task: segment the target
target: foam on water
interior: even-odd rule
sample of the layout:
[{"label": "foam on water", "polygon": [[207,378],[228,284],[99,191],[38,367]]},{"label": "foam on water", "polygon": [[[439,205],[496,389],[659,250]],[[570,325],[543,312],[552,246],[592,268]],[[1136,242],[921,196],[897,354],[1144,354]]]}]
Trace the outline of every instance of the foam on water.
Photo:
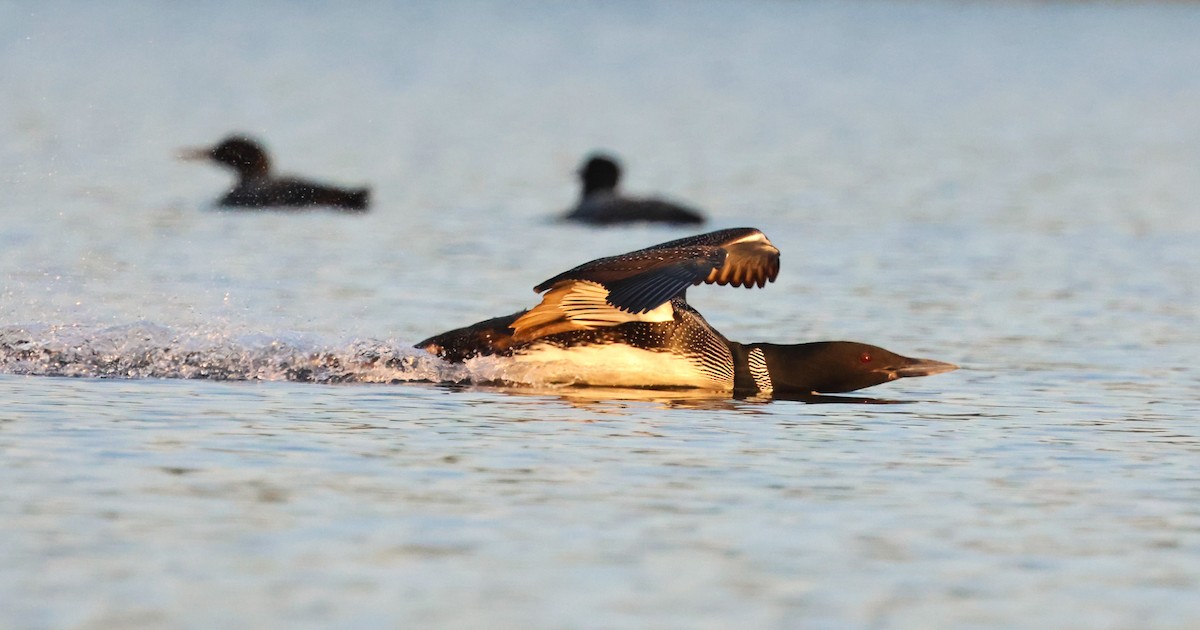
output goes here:
[{"label": "foam on water", "polygon": [[28,375],[139,379],[144,378],[281,381],[333,383],[459,382],[467,378],[464,370],[396,340],[356,340],[342,344],[327,344],[297,335],[241,335],[221,330],[177,329],[146,322],[106,327],[76,326],[11,326],[0,328],[0,372]]}]

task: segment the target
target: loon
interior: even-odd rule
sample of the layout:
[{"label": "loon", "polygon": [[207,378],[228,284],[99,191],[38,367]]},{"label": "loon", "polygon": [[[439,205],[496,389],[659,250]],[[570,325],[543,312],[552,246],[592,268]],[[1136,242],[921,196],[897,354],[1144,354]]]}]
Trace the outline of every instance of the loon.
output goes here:
[{"label": "loon", "polygon": [[436,335],[414,346],[457,364],[489,356],[505,360],[504,380],[618,387],[663,388],[695,388],[732,391],[737,395],[813,395],[849,392],[901,378],[933,375],[958,369],[951,363],[906,357],[873,345],[846,341],[825,341],[798,344],[740,343],[728,340],[684,300],[687,288],[701,283],[760,288],[776,279],[780,266],[780,252],[758,228],[733,228],[675,240],[625,254],[594,260],[559,274],[535,286],[535,292],[544,293],[541,303],[533,308]]},{"label": "loon", "polygon": [[257,141],[244,136],[232,135],[212,147],[191,148],[181,151],[179,158],[187,160],[209,160],[228,167],[237,172],[239,181],[219,202],[221,206],[248,208],[324,206],[346,211],[365,211],[369,202],[369,188],[345,189],[290,177],[273,177],[270,172],[270,161],[265,151]]},{"label": "loon", "polygon": [[609,225],[626,223],[647,222],[674,224],[702,224],[706,219],[697,211],[671,202],[653,198],[632,198],[621,195],[617,190],[621,172],[618,164],[614,158],[601,154],[595,154],[588,159],[578,172],[582,185],[582,194],[579,202],[563,219],[595,225]]}]

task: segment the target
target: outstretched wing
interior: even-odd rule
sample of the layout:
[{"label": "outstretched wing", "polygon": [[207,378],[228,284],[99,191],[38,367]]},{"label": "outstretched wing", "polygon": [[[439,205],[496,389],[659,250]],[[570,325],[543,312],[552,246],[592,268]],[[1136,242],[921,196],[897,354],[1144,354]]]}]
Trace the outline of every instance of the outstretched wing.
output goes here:
[{"label": "outstretched wing", "polygon": [[711,271],[703,282],[710,284],[740,286],[747,288],[755,286],[762,288],[768,282],[774,282],[780,269],[780,252],[767,238],[762,232],[754,229],[748,229],[747,233],[726,243],[722,247],[727,253],[724,263]]},{"label": "outstretched wing", "polygon": [[564,332],[602,328],[635,321],[654,322],[671,321],[674,317],[674,310],[669,302],[641,313],[634,313],[616,308],[609,303],[610,290],[600,284],[585,280],[564,280],[559,282],[544,295],[541,303],[523,314],[511,323],[513,341],[522,342]]},{"label": "outstretched wing", "polygon": [[534,287],[540,293],[568,281],[588,281],[602,286],[609,291],[605,301],[609,306],[633,314],[645,313],[676,297],[682,297],[688,287],[702,282],[745,287],[762,286],[776,279],[779,269],[779,251],[760,230],[752,228],[733,228],[672,241],[625,254],[594,260],[557,275]]}]

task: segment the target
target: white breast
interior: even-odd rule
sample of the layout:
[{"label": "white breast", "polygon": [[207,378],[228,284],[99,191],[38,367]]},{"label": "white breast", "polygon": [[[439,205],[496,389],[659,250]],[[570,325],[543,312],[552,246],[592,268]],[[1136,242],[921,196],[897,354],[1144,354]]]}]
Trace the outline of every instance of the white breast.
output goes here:
[{"label": "white breast", "polygon": [[732,380],[717,379],[707,376],[697,366],[697,361],[668,352],[645,350],[622,344],[587,345],[562,348],[547,344],[539,344],[511,357],[479,357],[466,361],[465,366],[474,381],[500,381],[525,384],[565,384],[622,387],[684,387],[725,390],[732,389]]}]

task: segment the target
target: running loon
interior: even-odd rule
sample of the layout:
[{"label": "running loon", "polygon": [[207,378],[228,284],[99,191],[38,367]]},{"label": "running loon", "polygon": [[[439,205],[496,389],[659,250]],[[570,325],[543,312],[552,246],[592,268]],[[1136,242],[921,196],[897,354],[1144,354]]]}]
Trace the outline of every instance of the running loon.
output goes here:
[{"label": "running loon", "polygon": [[675,224],[701,224],[706,220],[698,211],[663,200],[652,198],[632,198],[621,195],[617,190],[621,169],[614,158],[596,153],[588,159],[578,172],[583,186],[580,201],[564,218],[568,220],[597,225],[607,225],[640,222],[649,222]]},{"label": "running loon", "polygon": [[733,228],[680,239],[621,255],[590,261],[536,285],[535,292],[545,292],[541,303],[531,309],[442,333],[415,345],[450,362],[464,362],[480,357],[505,358],[505,380],[624,387],[689,387],[749,393],[802,395],[850,392],[900,378],[933,375],[956,369],[954,364],[902,356],[878,347],[854,342],[830,341],[798,344],[740,343],[727,340],[684,300],[687,287],[704,283],[752,288],[774,281],[779,271],[779,250],[756,228]]},{"label": "running loon", "polygon": [[219,201],[219,205],[248,208],[324,206],[347,211],[365,211],[369,202],[369,188],[345,189],[289,177],[274,178],[270,172],[270,161],[264,149],[255,141],[244,136],[228,136],[214,147],[184,149],[178,157],[188,160],[209,160],[228,167],[237,172],[238,180],[234,187]]}]

